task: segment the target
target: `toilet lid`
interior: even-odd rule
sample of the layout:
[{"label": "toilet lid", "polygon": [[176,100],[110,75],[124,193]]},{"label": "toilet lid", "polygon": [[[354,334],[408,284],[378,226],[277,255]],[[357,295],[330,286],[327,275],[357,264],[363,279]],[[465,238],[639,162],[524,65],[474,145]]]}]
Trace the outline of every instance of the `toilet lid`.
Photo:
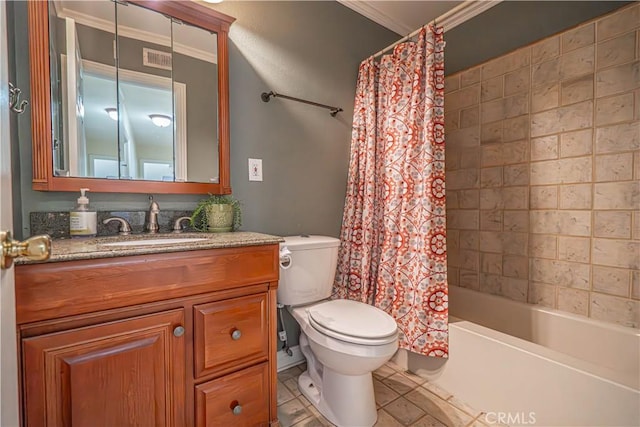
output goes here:
[{"label": "toilet lid", "polygon": [[332,337],[346,341],[357,343],[382,344],[393,341],[397,333],[397,325],[394,319],[383,311],[370,305],[359,302],[347,300],[333,300],[312,306],[308,309],[308,313],[311,325],[316,329]]}]

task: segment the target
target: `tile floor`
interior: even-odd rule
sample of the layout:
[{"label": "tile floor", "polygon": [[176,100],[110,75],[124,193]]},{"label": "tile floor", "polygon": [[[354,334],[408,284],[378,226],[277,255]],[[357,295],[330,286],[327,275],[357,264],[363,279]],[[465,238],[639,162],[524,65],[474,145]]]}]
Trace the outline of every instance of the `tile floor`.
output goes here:
[{"label": "tile floor", "polygon": [[[449,393],[390,362],[374,372],[374,388],[378,410],[378,420],[375,426],[384,427],[398,427],[402,426],[419,427],[483,427],[488,425],[482,422],[484,415],[481,411],[474,410]],[[278,373],[278,415],[282,427],[298,426],[334,426],[323,417],[298,390],[297,379],[306,367],[299,365]]]}]

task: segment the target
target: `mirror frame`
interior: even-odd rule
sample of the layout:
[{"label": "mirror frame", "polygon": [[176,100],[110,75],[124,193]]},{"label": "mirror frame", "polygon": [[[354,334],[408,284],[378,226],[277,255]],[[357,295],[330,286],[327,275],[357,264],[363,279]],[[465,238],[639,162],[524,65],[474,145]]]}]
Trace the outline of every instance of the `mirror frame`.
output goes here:
[{"label": "mirror frame", "polygon": [[32,134],[32,189],[40,191],[77,191],[81,188],[90,188],[92,192],[115,193],[201,194],[230,194],[230,153],[228,69],[228,31],[235,18],[226,15],[192,1],[127,0],[131,3],[163,14],[189,24],[217,33],[218,77],[218,124],[219,183],[175,182],[136,180],[122,180],[80,177],[59,177],[53,175],[53,148],[51,118],[51,105],[49,47],[49,1],[28,1],[28,13]]}]

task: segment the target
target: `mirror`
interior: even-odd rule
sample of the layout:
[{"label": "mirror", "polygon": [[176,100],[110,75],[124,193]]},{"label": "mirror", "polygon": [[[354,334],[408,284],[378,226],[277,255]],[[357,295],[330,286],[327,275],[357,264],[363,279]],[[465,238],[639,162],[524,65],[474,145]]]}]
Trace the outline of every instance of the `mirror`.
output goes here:
[{"label": "mirror", "polygon": [[128,3],[100,0],[89,2],[75,1],[29,2],[30,50],[31,64],[34,189],[48,191],[75,191],[81,186],[100,192],[203,193],[230,194],[229,175],[228,74],[227,53],[227,31],[234,19],[194,2],[176,2],[132,1]]}]

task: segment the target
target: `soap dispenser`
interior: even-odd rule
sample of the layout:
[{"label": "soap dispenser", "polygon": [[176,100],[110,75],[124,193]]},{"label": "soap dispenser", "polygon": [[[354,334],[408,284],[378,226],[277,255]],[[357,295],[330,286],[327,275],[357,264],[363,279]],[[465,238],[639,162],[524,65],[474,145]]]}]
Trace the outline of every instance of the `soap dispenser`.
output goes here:
[{"label": "soap dispenser", "polygon": [[77,200],[77,205],[75,209],[70,212],[70,233],[71,237],[94,237],[97,233],[97,212],[89,207],[89,200],[84,193],[90,190],[87,188],[80,188],[81,195]]}]

